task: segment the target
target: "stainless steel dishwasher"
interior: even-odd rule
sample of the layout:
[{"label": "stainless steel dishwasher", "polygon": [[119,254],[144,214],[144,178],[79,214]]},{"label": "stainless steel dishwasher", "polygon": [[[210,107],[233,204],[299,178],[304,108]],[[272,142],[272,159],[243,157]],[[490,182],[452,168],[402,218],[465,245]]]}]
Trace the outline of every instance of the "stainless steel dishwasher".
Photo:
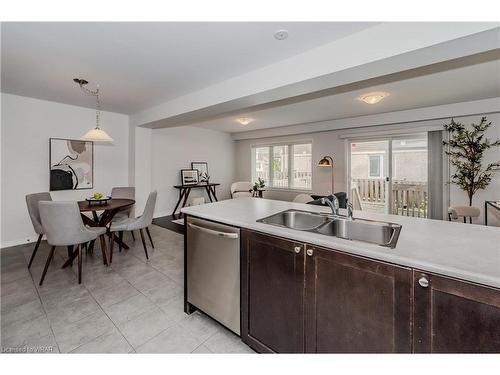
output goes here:
[{"label": "stainless steel dishwasher", "polygon": [[209,315],[234,332],[240,335],[240,229],[233,227],[191,217],[187,217],[187,302]]}]

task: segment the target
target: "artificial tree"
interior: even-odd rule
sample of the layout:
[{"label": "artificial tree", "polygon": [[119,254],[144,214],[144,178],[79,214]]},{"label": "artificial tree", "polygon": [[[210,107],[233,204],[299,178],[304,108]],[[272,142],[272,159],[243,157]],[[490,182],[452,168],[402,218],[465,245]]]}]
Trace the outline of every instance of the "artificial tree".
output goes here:
[{"label": "artificial tree", "polygon": [[469,128],[460,123],[456,122],[452,119],[450,124],[444,125],[444,129],[449,132],[449,136],[448,141],[443,141],[444,146],[449,146],[445,153],[449,156],[450,162],[455,168],[455,170],[451,177],[450,183],[454,183],[467,193],[469,200],[469,205],[472,206],[473,197],[476,192],[481,189],[485,189],[490,183],[494,174],[500,170],[500,161],[489,163],[483,168],[482,161],[484,156],[484,152],[491,148],[500,146],[500,139],[493,142],[486,138],[484,133],[491,125],[491,120],[489,123],[486,117],[482,117],[479,124],[472,123]]}]

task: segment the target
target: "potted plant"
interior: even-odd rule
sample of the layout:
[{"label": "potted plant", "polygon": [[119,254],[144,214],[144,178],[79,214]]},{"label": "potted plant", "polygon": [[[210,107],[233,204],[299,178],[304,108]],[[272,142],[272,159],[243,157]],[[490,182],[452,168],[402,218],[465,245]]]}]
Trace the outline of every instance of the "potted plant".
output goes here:
[{"label": "potted plant", "polygon": [[265,187],[265,181],[259,177],[257,181],[254,183],[253,187],[253,191],[254,197],[259,190],[263,190]]},{"label": "potted plant", "polygon": [[485,189],[490,183],[494,174],[500,170],[500,161],[489,163],[483,167],[483,160],[484,154],[488,149],[500,146],[500,139],[493,142],[486,138],[484,134],[491,125],[491,120],[489,123],[486,117],[482,117],[479,124],[472,123],[469,128],[460,123],[456,122],[452,119],[450,124],[444,125],[444,129],[449,133],[448,141],[443,141],[443,145],[448,146],[448,148],[445,152],[449,157],[450,163],[455,169],[451,177],[450,183],[454,184],[467,193],[469,200],[469,205],[472,206],[473,197],[476,192],[481,189]]}]

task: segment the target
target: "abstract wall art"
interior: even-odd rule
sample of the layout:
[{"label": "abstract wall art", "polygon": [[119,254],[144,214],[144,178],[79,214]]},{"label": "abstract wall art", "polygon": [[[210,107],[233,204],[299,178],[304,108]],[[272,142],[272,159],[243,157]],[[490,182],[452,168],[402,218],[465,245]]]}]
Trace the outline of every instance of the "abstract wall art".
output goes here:
[{"label": "abstract wall art", "polygon": [[49,138],[50,191],[61,190],[68,190],[89,189],[93,189],[93,142],[87,141],[53,138]]}]

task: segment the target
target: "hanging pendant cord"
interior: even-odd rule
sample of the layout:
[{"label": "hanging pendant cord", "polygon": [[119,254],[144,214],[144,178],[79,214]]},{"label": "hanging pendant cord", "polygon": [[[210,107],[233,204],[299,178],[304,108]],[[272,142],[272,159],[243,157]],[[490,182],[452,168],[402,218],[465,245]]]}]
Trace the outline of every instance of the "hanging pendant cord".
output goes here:
[{"label": "hanging pendant cord", "polygon": [[80,81],[79,85],[82,90],[83,91],[88,94],[96,97],[96,128],[100,130],[100,106],[99,91],[99,87],[98,85],[95,91],[87,89]]}]

